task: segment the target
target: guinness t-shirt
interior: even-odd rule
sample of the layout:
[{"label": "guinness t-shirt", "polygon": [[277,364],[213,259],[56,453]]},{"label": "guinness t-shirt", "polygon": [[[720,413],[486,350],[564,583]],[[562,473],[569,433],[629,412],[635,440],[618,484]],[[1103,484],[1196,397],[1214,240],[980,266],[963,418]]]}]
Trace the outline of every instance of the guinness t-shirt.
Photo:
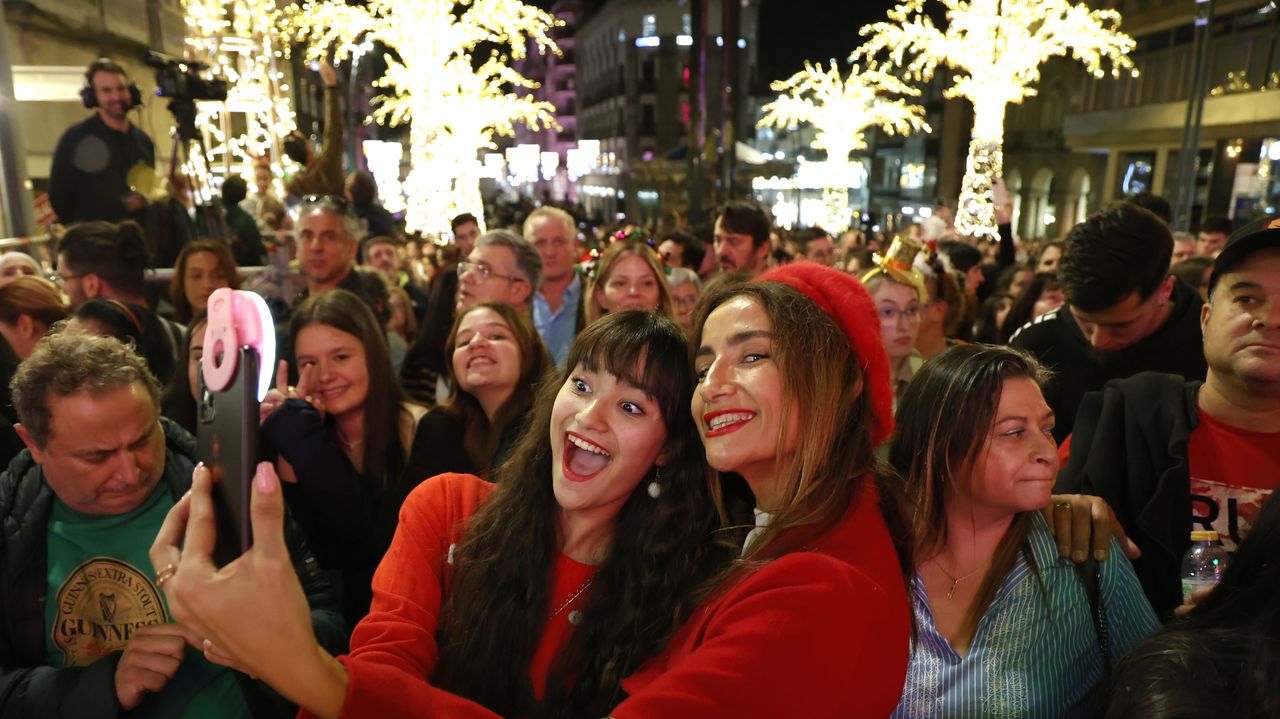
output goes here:
[{"label": "guinness t-shirt", "polygon": [[[113,516],[90,516],[75,511],[55,497],[47,529],[46,660],[50,667],[85,667],[110,652],[124,649],[137,627],[172,622],[151,570],[148,552],[174,500],[162,481],[144,503],[129,513]],[[188,646],[182,665],[161,691],[147,696],[133,714],[142,717],[249,717],[249,711],[232,671],[206,661],[201,653]]]}]

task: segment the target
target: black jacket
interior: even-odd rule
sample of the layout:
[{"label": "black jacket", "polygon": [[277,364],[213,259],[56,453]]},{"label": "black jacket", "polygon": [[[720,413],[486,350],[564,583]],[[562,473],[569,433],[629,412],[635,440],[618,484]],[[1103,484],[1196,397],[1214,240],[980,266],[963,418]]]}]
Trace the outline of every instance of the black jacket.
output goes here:
[{"label": "black jacket", "polygon": [[1079,404],[1085,393],[1101,389],[1109,380],[1124,378],[1146,371],[1179,375],[1186,380],[1204,380],[1207,372],[1199,314],[1203,303],[1196,291],[1179,281],[1175,281],[1172,296],[1174,306],[1170,315],[1156,331],[1133,346],[1103,355],[1094,350],[1066,305],[1033,320],[1012,336],[1010,345],[1029,352],[1054,373],[1044,390],[1046,400],[1056,416],[1055,439],[1060,443],[1073,431]]},{"label": "black jacket", "polygon": [[407,353],[401,368],[400,377],[402,388],[411,399],[432,406],[436,405],[436,389],[438,378],[446,373],[444,350],[454,321],[456,296],[459,279],[456,263],[440,271],[432,280],[427,308],[414,341]]},{"label": "black jacket", "polygon": [[[113,678],[122,652],[116,651],[81,669],[45,666],[46,533],[54,496],[29,451],[23,451],[0,477],[0,715],[7,717],[115,717],[121,714]],[[346,651],[348,636],[329,586],[292,520],[286,520],[286,541],[312,611],[313,626],[319,643],[334,654]],[[189,490],[195,461],[195,440],[170,420],[160,419],[166,440],[165,470],[162,479],[170,489],[175,500]],[[237,679],[255,716],[292,716],[292,711],[274,692],[238,673]]]},{"label": "black jacket", "polygon": [[52,206],[62,224],[94,220],[116,222],[133,217],[122,201],[131,191],[127,178],[129,170],[139,164],[154,167],[155,151],[151,138],[131,122],[126,132],[113,131],[96,113],[86,120],[71,127],[62,135],[55,149],[51,165],[49,195]]},{"label": "black jacket", "polygon": [[1181,558],[1188,549],[1192,509],[1188,447],[1189,435],[1198,425],[1197,393],[1202,383],[1167,374],[1144,372],[1129,378],[1108,382],[1101,391],[1086,394],[1080,404],[1068,462],[1057,481],[1056,492],[1099,495],[1112,506],[1125,530],[1142,551],[1142,556],[1132,564],[1151,604],[1158,614],[1166,614],[1181,603]]},{"label": "black jacket", "polygon": [[[342,590],[341,604],[348,622],[354,625],[368,613],[372,596],[371,579],[394,535],[401,505],[411,490],[428,477],[454,469],[455,455],[437,456],[431,433],[436,425],[425,420],[418,423],[407,457],[398,452],[401,444],[397,435],[388,451],[389,474],[383,481],[360,474],[339,446],[329,422],[310,404],[297,398],[286,400],[261,426],[269,452],[276,452],[292,466],[299,482],[284,484],[284,496],[293,514],[299,521],[322,568],[335,571]],[[452,451],[462,455],[461,434],[457,435]]]}]

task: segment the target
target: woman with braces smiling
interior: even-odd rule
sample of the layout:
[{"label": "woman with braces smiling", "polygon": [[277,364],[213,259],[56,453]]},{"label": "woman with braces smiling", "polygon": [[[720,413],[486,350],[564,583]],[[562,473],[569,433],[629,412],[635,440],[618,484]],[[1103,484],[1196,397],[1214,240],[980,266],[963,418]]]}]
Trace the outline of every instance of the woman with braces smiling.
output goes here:
[{"label": "woman with braces smiling", "polygon": [[722,287],[703,298],[694,321],[695,366],[699,381],[691,405],[710,466],[721,473],[714,496],[747,496],[755,507],[723,507],[729,526],[737,529],[741,558],[700,588],[703,601],[660,656],[622,683],[630,697],[610,713],[616,719],[668,718],[804,717],[808,719],[885,716],[897,705],[907,666],[911,612],[900,562],[908,558],[895,506],[881,503],[873,473],[873,447],[888,438],[893,423],[889,368],[873,301],[856,278],[807,262],[765,272],[756,282]]}]

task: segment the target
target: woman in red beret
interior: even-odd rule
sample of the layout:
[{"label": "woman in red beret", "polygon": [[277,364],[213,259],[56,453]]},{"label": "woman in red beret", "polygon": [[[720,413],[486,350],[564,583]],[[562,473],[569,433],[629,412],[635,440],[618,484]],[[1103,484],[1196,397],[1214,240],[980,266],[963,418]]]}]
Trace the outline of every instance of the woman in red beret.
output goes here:
[{"label": "woman in red beret", "polygon": [[911,615],[894,528],[902,526],[896,514],[885,517],[872,473],[874,449],[893,429],[888,365],[874,305],[860,282],[838,271],[802,262],[770,271],[751,284],[725,287],[706,298],[694,322],[695,369],[700,379],[691,406],[711,467],[721,472],[722,499],[745,483],[754,512],[728,518],[743,530],[741,559],[704,588],[704,600],[662,654],[622,684],[629,697],[610,714],[617,719],[648,717],[884,717],[897,705],[907,668]]}]

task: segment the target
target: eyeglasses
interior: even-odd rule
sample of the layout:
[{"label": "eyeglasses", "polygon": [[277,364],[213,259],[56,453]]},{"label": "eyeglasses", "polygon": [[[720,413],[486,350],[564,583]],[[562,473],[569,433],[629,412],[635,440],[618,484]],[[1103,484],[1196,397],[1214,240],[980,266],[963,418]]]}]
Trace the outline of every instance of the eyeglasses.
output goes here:
[{"label": "eyeglasses", "polygon": [[66,275],[56,272],[51,272],[46,278],[60,286],[66,287],[65,286],[68,281],[80,279],[86,275],[80,274],[70,274]]},{"label": "eyeglasses", "polygon": [[506,280],[510,282],[517,282],[526,281],[524,278],[496,273],[492,269],[488,264],[465,261],[460,261],[457,266],[459,278],[469,272],[474,272],[480,277],[480,281],[486,281],[492,277]]},{"label": "eyeglasses", "polygon": [[891,307],[883,307],[878,309],[879,316],[882,323],[896,323],[899,319],[906,318],[909,322],[918,319],[920,310],[918,306],[911,306],[905,309],[899,309]]}]

